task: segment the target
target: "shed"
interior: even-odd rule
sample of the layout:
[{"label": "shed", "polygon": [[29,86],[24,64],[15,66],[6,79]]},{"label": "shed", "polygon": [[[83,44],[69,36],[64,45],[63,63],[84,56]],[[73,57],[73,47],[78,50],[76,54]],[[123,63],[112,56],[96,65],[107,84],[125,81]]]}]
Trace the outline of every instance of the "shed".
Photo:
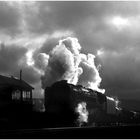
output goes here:
[{"label": "shed", "polygon": [[0,104],[6,103],[7,102],[8,104],[12,102],[31,102],[32,100],[32,91],[34,88],[23,80],[12,76],[8,76],[0,75]]}]

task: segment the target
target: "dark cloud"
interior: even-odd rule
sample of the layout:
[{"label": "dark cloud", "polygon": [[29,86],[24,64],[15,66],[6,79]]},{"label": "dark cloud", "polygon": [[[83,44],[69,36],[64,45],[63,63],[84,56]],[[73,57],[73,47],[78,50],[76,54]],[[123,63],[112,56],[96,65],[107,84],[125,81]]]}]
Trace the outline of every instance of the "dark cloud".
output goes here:
[{"label": "dark cloud", "polygon": [[139,56],[140,50],[136,48],[131,49],[133,50],[127,50],[120,53],[117,52],[107,51],[104,52],[103,56],[99,56],[101,57],[99,61],[102,65],[101,74],[102,79],[103,77],[102,85],[104,88],[113,92],[115,92],[112,94],[118,95],[124,98],[124,95],[121,96],[122,91],[124,90],[125,94],[129,93],[128,96],[129,96],[131,90],[131,94],[134,92],[134,96],[133,98],[137,97],[140,95],[135,96],[137,92],[135,94],[135,90],[138,89],[139,89],[140,78],[139,74],[140,66],[140,61]]},{"label": "dark cloud", "polygon": [[8,73],[12,74],[12,72],[16,71],[21,68],[18,65],[20,59],[22,59],[22,57],[26,52],[27,50],[25,48],[21,48],[20,46],[11,45],[7,45],[1,44],[0,49],[0,71],[4,73]]},{"label": "dark cloud", "polygon": [[[30,30],[37,33],[44,32],[51,32],[55,30],[59,30],[64,29],[68,30],[69,29],[73,30],[75,27],[73,26],[77,26],[76,27],[80,25],[84,22],[90,17],[94,17],[94,13],[95,14],[93,10],[96,9],[96,10],[102,8],[100,3],[96,3],[96,1],[94,5],[92,2],[80,1],[82,2],[74,1],[56,1],[54,2],[45,1],[41,2],[38,2],[38,8],[39,12],[28,19],[29,25],[29,30]],[[96,13],[98,13],[97,11]]]},{"label": "dark cloud", "polygon": [[92,8],[93,8],[90,4],[90,2],[86,2],[82,1],[80,3],[77,1],[70,1],[68,2],[49,2],[48,4],[50,8],[50,14],[52,10],[52,13],[58,13],[56,14],[51,15],[53,16],[52,19],[57,22],[56,23],[57,27],[58,25],[63,27],[66,28],[72,27],[76,24],[81,23],[86,18],[90,15],[92,14]]},{"label": "dark cloud", "polygon": [[15,34],[19,32],[19,27],[18,29],[20,22],[20,14],[17,8],[9,5],[7,2],[2,2],[1,0],[0,5],[0,26],[1,32],[6,33],[11,35]]},{"label": "dark cloud", "polygon": [[23,80],[24,80],[32,84],[37,83],[40,78],[38,74],[34,69],[34,68],[27,65],[26,62],[25,55],[27,51],[27,49],[17,45],[7,45],[1,44],[0,51],[0,73],[5,74],[12,75],[18,77],[19,77],[19,72],[21,68],[23,72]]},{"label": "dark cloud", "polygon": [[139,2],[125,2],[127,1],[119,2],[112,2],[86,1],[54,1],[44,1],[42,2],[37,2],[36,6],[38,7],[38,12],[36,13],[29,12],[32,14],[28,14],[27,19],[28,24],[29,22],[29,29],[34,32],[38,33],[43,32],[49,32],[53,31],[57,29],[75,29],[80,26],[84,24],[87,26],[85,23],[86,21],[86,24],[91,17],[93,19],[92,23],[96,26],[96,31],[101,26],[97,26],[100,21],[101,23],[103,19],[107,16],[117,15],[128,16],[138,15],[140,11],[139,8]]},{"label": "dark cloud", "polygon": [[[49,35],[56,31],[64,31],[68,30],[74,32],[74,36],[77,37],[82,48],[81,52],[87,53],[91,53],[95,54],[100,48],[104,51],[103,55],[97,57],[95,60],[97,64],[101,63],[102,67],[100,71],[102,79],[101,87],[106,88],[107,94],[112,94],[118,95],[124,97],[128,96],[131,97],[133,96],[131,93],[134,91],[134,97],[140,99],[139,90],[140,76],[139,77],[140,65],[139,49],[140,41],[139,42],[140,30],[139,20],[140,12],[140,2],[136,1],[137,2],[124,1],[120,2],[116,1],[109,2],[105,1],[100,2],[98,1],[45,1],[34,3],[34,6],[28,6],[23,8],[24,15],[21,16],[22,12],[16,7],[10,5],[4,2],[0,2],[0,26],[1,34],[4,33],[8,35],[12,33],[11,35],[18,32],[17,31],[21,25],[21,17],[24,17],[24,21],[26,24],[26,30],[28,30],[29,34],[35,34],[39,36],[45,33]],[[10,46],[0,50],[0,72],[12,72],[19,68],[17,65],[19,61],[25,54],[27,50],[22,48]],[[49,53],[52,48],[58,44],[58,40],[63,38],[48,38],[41,48],[36,50],[33,57],[36,60],[39,53]],[[124,18],[128,18],[131,23],[131,26],[127,26],[121,30],[119,30],[110,22],[111,18],[117,16]],[[24,75],[25,79],[31,83],[35,83],[40,78],[36,75],[36,71],[30,67],[26,67],[24,71]],[[8,62],[9,64],[5,63]]]}]

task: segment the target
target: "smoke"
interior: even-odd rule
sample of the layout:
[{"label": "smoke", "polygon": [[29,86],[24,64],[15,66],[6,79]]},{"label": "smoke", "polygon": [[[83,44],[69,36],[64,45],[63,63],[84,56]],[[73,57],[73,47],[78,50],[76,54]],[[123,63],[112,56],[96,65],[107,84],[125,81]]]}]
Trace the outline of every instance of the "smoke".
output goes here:
[{"label": "smoke", "polygon": [[80,84],[84,86],[85,87],[90,88],[97,91],[104,93],[106,91],[103,89],[99,89],[100,84],[101,82],[101,78],[97,69],[95,65],[94,60],[95,56],[92,54],[88,54],[88,55],[80,53],[81,47],[79,43],[77,38],[68,37],[65,39],[60,40],[58,45],[57,45],[51,50],[49,54],[39,54],[41,55],[39,61],[43,71],[44,71],[42,76],[41,78],[42,84],[42,88],[47,88],[45,87],[50,86],[57,81],[63,80],[67,80],[69,84],[70,83],[76,85],[76,84]]},{"label": "smoke", "polygon": [[49,57],[50,56],[44,53],[40,53],[37,57],[37,61],[36,59],[35,63],[36,66],[40,71],[41,69],[43,74],[48,64]]},{"label": "smoke", "polygon": [[100,85],[102,79],[101,78],[99,74],[98,70],[95,65],[94,60],[95,56],[92,54],[87,54],[89,55],[82,54],[80,66],[82,68],[83,72],[81,75],[80,75],[78,84],[84,85],[84,86],[100,92],[103,93],[106,91],[103,89],[99,89],[99,85]]},{"label": "smoke", "polygon": [[89,114],[86,108],[86,105],[88,105],[84,102],[80,102],[82,103],[79,103],[76,109],[76,111],[79,115],[78,121],[80,126],[83,126],[81,125],[88,122],[88,116]]}]

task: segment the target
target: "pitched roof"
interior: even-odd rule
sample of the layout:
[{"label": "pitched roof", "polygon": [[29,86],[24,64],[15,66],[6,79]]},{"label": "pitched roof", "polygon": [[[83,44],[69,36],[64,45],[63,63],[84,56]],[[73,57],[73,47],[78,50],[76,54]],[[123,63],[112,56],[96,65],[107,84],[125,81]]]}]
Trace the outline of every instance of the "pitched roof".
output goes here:
[{"label": "pitched roof", "polygon": [[23,80],[21,80],[12,76],[10,77],[5,76],[1,75],[0,76],[0,86],[4,86],[8,87],[9,86],[18,87],[24,89],[30,90],[34,89],[34,88]]}]

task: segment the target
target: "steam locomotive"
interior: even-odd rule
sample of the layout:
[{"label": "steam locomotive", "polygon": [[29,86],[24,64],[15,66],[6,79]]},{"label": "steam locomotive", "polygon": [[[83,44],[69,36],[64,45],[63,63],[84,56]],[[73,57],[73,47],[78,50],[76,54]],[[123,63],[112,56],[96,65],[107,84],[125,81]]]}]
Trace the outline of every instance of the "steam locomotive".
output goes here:
[{"label": "steam locomotive", "polygon": [[59,126],[63,124],[77,126],[75,125],[82,126],[90,126],[102,124],[115,123],[119,120],[121,109],[118,105],[118,100],[115,99],[107,96],[106,95],[88,88],[86,88],[80,85],[75,85],[67,83],[66,79],[55,83],[50,87],[46,87],[45,92],[45,103],[46,113],[50,114],[50,119],[53,119],[54,124],[60,123],[59,124]]}]

